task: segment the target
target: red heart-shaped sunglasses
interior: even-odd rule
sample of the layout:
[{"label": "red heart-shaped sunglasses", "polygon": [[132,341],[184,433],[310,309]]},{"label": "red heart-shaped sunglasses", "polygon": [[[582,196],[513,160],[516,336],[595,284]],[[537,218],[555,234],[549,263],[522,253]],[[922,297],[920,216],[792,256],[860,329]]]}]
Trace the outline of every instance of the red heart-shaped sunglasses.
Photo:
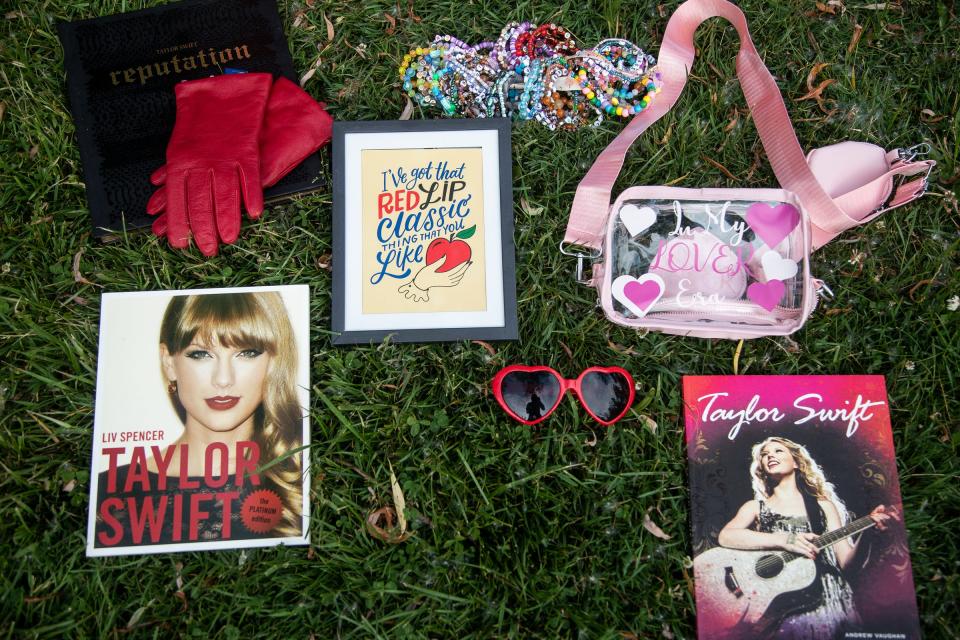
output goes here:
[{"label": "red heart-shaped sunglasses", "polygon": [[493,392],[499,404],[513,419],[528,425],[534,425],[546,419],[558,406],[566,392],[572,390],[590,415],[603,425],[610,425],[622,418],[632,405],[635,395],[633,379],[627,371],[619,367],[591,367],[585,370],[575,379],[565,379],[555,370],[546,366],[511,365],[498,372],[492,382]]}]

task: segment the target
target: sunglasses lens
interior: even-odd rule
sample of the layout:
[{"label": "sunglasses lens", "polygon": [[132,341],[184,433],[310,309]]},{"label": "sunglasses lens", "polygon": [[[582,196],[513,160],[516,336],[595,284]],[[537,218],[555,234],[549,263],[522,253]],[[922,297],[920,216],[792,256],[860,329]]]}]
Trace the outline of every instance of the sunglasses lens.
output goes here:
[{"label": "sunglasses lens", "polygon": [[549,372],[543,371],[514,371],[503,377],[501,387],[501,394],[504,401],[514,414],[524,420],[534,421],[543,417],[546,412],[554,407],[559,396],[560,384],[556,377]]},{"label": "sunglasses lens", "polygon": [[630,382],[623,374],[594,371],[590,371],[583,376],[580,390],[582,399],[586,406],[602,421],[609,422],[621,416],[628,407],[630,395]]}]

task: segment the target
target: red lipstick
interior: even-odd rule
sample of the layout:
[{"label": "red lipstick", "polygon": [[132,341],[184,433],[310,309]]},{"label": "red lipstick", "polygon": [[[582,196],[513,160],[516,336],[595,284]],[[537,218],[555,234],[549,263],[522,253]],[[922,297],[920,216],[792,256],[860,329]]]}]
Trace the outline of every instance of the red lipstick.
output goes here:
[{"label": "red lipstick", "polygon": [[220,411],[228,410],[234,407],[239,401],[241,397],[229,396],[219,396],[205,399],[206,404],[212,409]]}]

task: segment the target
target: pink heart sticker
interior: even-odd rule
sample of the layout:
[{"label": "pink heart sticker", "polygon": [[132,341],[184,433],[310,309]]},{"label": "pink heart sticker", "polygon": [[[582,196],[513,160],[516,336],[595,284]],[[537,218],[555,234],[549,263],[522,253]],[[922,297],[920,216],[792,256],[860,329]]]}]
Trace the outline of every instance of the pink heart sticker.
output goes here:
[{"label": "pink heart sticker", "polygon": [[783,282],[779,280],[771,280],[765,283],[756,282],[748,286],[747,291],[747,297],[768,311],[772,311],[778,304],[786,292],[786,288]]},{"label": "pink heart sticker", "polygon": [[612,296],[637,317],[643,317],[659,300],[663,295],[665,288],[663,280],[658,275],[647,273],[638,278],[627,275],[621,275],[613,281],[611,288]]},{"label": "pink heart sticker", "polygon": [[783,203],[772,207],[762,202],[751,204],[746,213],[746,221],[758,236],[771,248],[775,247],[788,236],[793,229],[797,227],[800,221],[800,214],[796,207],[790,204]]}]

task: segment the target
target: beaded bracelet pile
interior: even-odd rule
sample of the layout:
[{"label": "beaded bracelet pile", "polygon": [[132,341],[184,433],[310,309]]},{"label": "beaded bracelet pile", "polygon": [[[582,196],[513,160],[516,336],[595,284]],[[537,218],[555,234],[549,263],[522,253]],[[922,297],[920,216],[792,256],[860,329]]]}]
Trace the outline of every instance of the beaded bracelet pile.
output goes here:
[{"label": "beaded bracelet pile", "polygon": [[631,42],[620,39],[607,39],[590,49],[580,49],[568,31],[554,24],[535,25],[526,22],[508,24],[495,42],[483,42],[472,46],[452,36],[436,36],[431,46],[414,48],[405,56],[398,70],[404,92],[422,106],[439,106],[447,116],[487,117],[502,116],[525,120],[536,120],[553,130],[560,128],[570,130],[589,124],[598,125],[605,116],[627,118],[644,110],[660,90],[660,75],[654,66],[656,60]]}]

